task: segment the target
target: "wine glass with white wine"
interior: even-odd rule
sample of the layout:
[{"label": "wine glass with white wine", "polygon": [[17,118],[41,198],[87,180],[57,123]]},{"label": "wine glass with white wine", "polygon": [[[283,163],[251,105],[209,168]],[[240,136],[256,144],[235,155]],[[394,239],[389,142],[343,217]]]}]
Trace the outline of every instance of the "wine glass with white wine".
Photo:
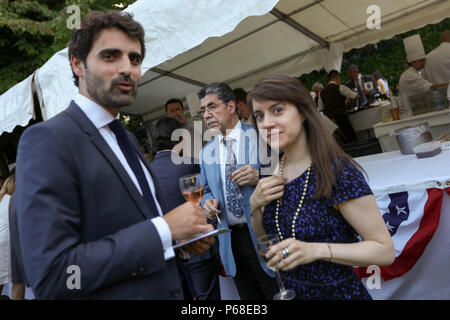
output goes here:
[{"label": "wine glass with white wine", "polygon": [[295,291],[285,288],[278,270],[274,268],[267,265],[268,259],[266,258],[266,254],[270,248],[280,242],[280,237],[276,234],[268,234],[258,238],[257,241],[257,245],[258,253],[262,260],[271,270],[275,271],[278,284],[280,291],[273,296],[274,300],[292,300],[295,296]]}]

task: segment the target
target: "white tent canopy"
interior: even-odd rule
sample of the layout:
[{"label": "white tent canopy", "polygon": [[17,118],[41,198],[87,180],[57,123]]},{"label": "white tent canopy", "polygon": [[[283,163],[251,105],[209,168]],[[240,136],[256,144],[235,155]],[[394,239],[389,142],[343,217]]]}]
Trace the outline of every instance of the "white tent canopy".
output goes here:
[{"label": "white tent canopy", "polygon": [[[147,120],[164,114],[164,103],[170,98],[183,98],[199,90],[203,85],[216,81],[228,83],[232,88],[241,87],[248,90],[260,79],[269,74],[277,73],[296,76],[324,68],[340,70],[343,52],[364,46],[431,23],[437,23],[450,15],[449,1],[433,0],[404,0],[400,1],[384,0],[280,0],[270,12],[262,16],[252,16],[245,19],[233,31],[219,38],[210,38],[197,47],[153,68],[143,76],[135,104],[123,110],[135,114],[147,114]],[[381,14],[380,29],[369,29],[368,24],[371,20],[373,12],[367,9],[374,5],[378,6]],[[195,106],[190,105],[191,113],[197,111]]]},{"label": "white tent canopy", "polygon": [[[437,23],[450,16],[448,0],[279,0],[179,0],[151,1],[139,0],[127,8],[145,28],[147,55],[143,63],[143,71],[138,96],[134,104],[123,110],[129,113],[146,115],[147,120],[164,114],[164,103],[170,98],[186,98],[190,103],[191,111],[195,111],[193,95],[205,84],[216,81],[226,82],[233,87],[251,88],[257,81],[267,74],[278,73],[297,76],[314,70],[340,68],[343,52],[358,48],[431,23]],[[38,93],[42,96],[41,109],[46,120],[66,108],[76,91],[67,57],[67,48],[53,56],[37,73],[36,84]],[[367,22],[374,14],[368,8],[375,5],[381,10],[381,29],[369,29]],[[16,94],[0,95],[0,107],[16,108],[17,101],[12,101],[10,97]],[[0,113],[0,133],[11,128],[4,126],[6,113]]]}]

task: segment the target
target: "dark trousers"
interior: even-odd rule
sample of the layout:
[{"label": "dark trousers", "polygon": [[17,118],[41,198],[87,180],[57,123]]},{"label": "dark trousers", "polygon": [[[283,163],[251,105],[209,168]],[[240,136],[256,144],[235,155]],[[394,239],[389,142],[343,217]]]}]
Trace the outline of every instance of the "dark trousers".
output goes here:
[{"label": "dark trousers", "polygon": [[221,300],[219,277],[219,265],[218,256],[205,260],[192,263],[183,263],[182,267],[185,271],[185,277],[192,295],[198,300]]},{"label": "dark trousers", "polygon": [[345,115],[341,116],[335,116],[334,119],[341,130],[345,137],[346,143],[353,142],[357,140],[357,137],[355,132],[349,120],[348,115]]},{"label": "dark trousers", "polygon": [[276,280],[265,273],[259,263],[255,249],[253,246],[250,234],[248,229],[233,229],[231,233],[232,250],[236,265],[236,273],[234,280],[238,292],[240,296],[241,300],[272,300],[274,295],[277,291],[277,287]]}]

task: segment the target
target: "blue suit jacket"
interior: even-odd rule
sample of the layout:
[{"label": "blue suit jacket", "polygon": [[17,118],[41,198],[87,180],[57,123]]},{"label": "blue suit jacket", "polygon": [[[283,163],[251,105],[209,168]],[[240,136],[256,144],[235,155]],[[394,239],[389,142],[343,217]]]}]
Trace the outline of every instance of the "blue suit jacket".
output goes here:
[{"label": "blue suit jacket", "polygon": [[[179,178],[186,175],[200,173],[200,166],[194,163],[194,158],[183,158],[187,163],[175,164],[171,159],[172,152],[168,150],[157,153],[154,160],[150,164],[150,166],[155,175],[155,177],[159,186],[162,191],[161,197],[165,207],[169,211],[182,204],[186,201],[182,195],[179,183]],[[218,255],[218,246],[216,241],[208,251],[201,255],[192,254],[188,260],[183,262],[184,264],[188,264],[206,260],[214,256]]]},{"label": "blue suit jacket", "polygon": [[[47,121],[31,126],[21,137],[18,150],[16,176],[16,201],[19,236],[26,275],[37,298],[42,299],[62,298],[103,299],[183,299],[181,285],[174,259],[165,260],[161,241],[156,229],[150,219],[159,213],[151,212],[121,163],[92,123],[73,101],[64,112]],[[68,285],[77,275],[81,275],[79,289]],[[134,146],[143,163],[147,163],[136,146]],[[78,266],[80,273],[72,271],[71,266]],[[160,205],[158,184],[154,184]],[[147,167],[152,176],[151,169]]]},{"label": "blue suit jacket", "polygon": [[[202,203],[207,199],[213,198],[219,200],[219,209],[224,213],[226,212],[222,185],[223,183],[220,173],[219,156],[219,139],[215,137],[200,151],[201,172],[206,182],[205,188],[205,192]],[[256,169],[260,169],[260,162],[258,148],[258,139],[256,129],[250,125],[242,124],[242,131],[240,137],[240,149],[238,153],[237,166],[239,168],[250,163]],[[234,277],[236,273],[236,267],[231,246],[231,233],[225,233],[218,236],[219,240],[219,248],[221,260],[226,274]],[[250,232],[255,251],[257,252],[256,243],[256,237],[252,228],[250,207],[249,200],[254,190],[255,186],[251,185],[241,186],[241,192],[244,197],[240,200]],[[264,264],[258,256],[260,264],[264,271],[269,275],[273,277],[274,273]],[[218,228],[224,227],[228,227],[224,214]]]}]

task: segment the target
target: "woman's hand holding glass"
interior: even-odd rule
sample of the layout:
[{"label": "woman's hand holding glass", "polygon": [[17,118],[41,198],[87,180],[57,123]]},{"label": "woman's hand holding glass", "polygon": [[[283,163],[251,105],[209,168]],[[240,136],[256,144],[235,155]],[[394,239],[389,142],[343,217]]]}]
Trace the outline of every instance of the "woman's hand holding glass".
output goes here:
[{"label": "woman's hand holding glass", "polygon": [[[328,249],[325,243],[312,243],[304,242],[291,238],[289,238],[272,246],[267,252],[266,256],[268,260],[267,265],[272,268],[278,269],[284,271],[290,270],[300,265],[308,264],[320,259],[326,259],[330,256],[326,254]],[[289,253],[288,256],[283,256],[283,249],[287,249]]]}]

